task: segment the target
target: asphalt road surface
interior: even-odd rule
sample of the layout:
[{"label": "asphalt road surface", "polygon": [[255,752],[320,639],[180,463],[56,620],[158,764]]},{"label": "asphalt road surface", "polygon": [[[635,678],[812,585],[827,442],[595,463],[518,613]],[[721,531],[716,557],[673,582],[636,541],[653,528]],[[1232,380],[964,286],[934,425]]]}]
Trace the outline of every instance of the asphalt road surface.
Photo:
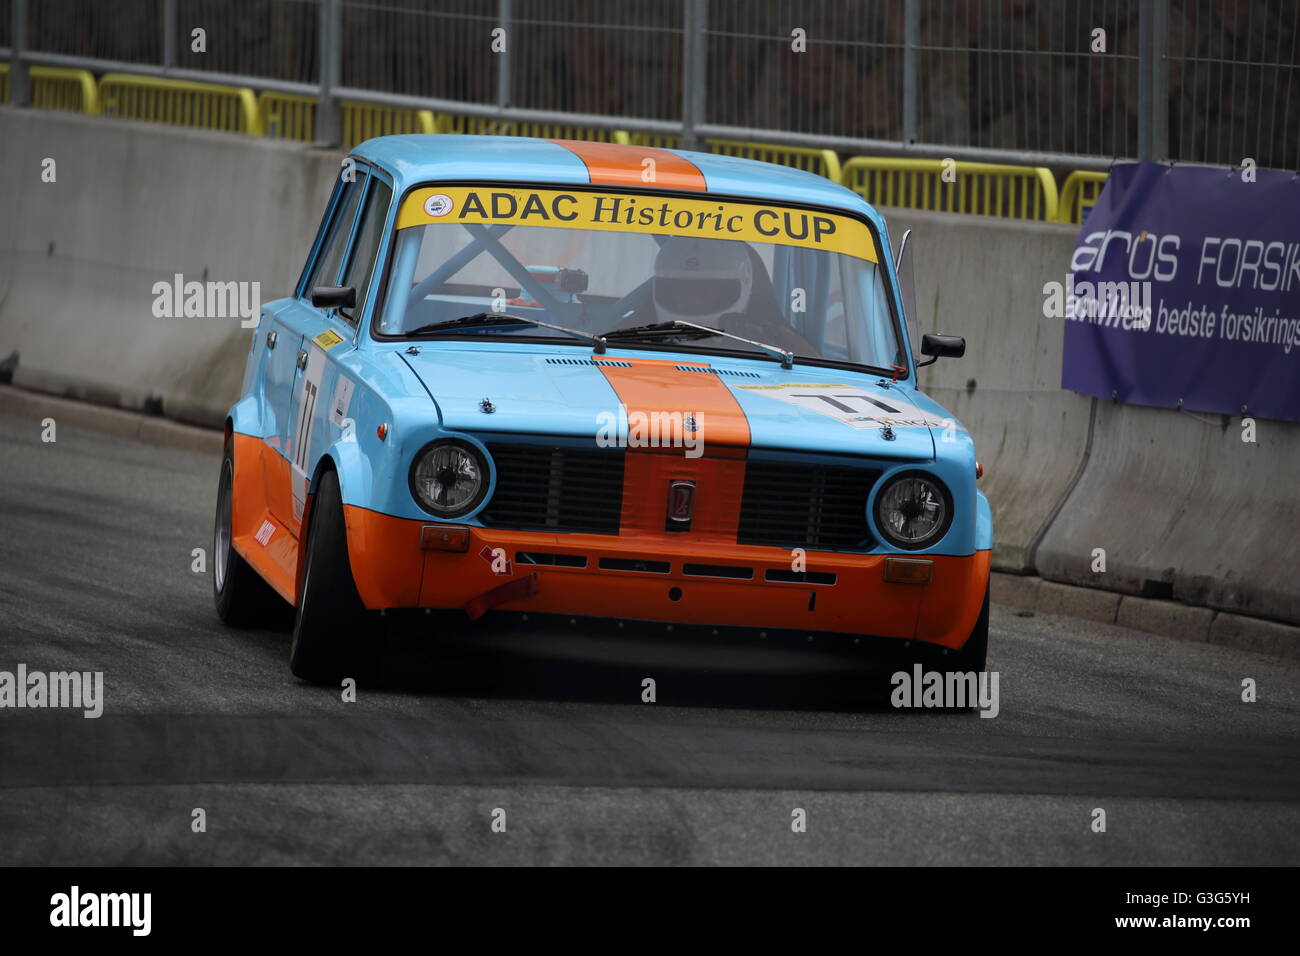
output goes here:
[{"label": "asphalt road surface", "polygon": [[[42,443],[39,421],[0,415],[0,669],[103,671],[105,713],[96,720],[68,710],[0,709],[0,864],[207,863],[379,863],[1294,864],[1300,861],[1300,693],[1296,663],[1102,625],[993,607],[989,668],[1000,673],[1000,714],[901,711],[862,691],[867,677],[817,642],[790,648],[648,642],[576,627],[542,632],[509,621],[451,638],[441,615],[390,628],[381,681],[345,703],[340,690],[301,684],[287,670],[288,631],[234,631],[221,626],[213,612],[209,576],[192,571],[194,548],[209,549],[217,459],[60,426],[55,443]],[[641,702],[642,677],[656,678],[657,703]],[[1241,701],[1242,679],[1256,681],[1258,702]],[[806,814],[806,833],[791,830],[796,807]],[[1097,808],[1105,811],[1106,832],[1092,830]],[[199,808],[207,829],[194,832]]]}]

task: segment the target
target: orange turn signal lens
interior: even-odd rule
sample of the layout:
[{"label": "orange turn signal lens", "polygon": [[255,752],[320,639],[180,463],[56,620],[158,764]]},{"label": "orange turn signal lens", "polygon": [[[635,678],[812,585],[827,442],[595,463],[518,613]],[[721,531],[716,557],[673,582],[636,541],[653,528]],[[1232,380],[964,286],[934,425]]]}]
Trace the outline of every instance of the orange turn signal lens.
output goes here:
[{"label": "orange turn signal lens", "polygon": [[927,559],[919,559],[888,557],[885,562],[885,578],[886,582],[916,584],[928,584],[931,580],[933,562]]},{"label": "orange turn signal lens", "polygon": [[975,470],[977,480],[982,478],[984,471],[981,463],[977,461]]},{"label": "orange turn signal lens", "polygon": [[432,550],[464,553],[468,551],[470,536],[470,528],[463,526],[441,525],[424,525],[421,530],[421,550],[428,551]]}]

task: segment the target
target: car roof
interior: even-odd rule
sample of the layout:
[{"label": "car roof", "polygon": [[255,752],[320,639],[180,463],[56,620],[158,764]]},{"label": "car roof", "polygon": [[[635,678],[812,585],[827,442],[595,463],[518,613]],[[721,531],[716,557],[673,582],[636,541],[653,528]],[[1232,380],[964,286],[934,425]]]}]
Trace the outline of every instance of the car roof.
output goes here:
[{"label": "car roof", "polygon": [[562,141],[528,137],[449,134],[407,134],[372,138],[353,148],[352,155],[381,167],[391,175],[398,195],[415,186],[432,181],[524,182],[587,185],[592,183],[592,173],[577,150],[589,144],[638,172],[645,156],[668,154],[692,164],[703,178],[707,193],[821,205],[863,215],[876,226],[886,244],[884,221],[874,209],[855,193],[819,175],[785,166],[737,157],[685,150]]}]

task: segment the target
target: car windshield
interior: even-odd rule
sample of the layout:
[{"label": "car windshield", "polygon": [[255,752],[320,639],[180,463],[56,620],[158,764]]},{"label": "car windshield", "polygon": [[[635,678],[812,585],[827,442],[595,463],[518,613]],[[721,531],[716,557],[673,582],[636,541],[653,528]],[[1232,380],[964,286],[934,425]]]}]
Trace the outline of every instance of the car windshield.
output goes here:
[{"label": "car windshield", "polygon": [[[904,363],[872,233],[862,221],[822,210],[705,199],[542,189],[446,186],[413,190],[400,209],[388,288],[377,330],[381,335],[433,337],[441,335],[544,338],[581,345],[582,338],[526,322],[492,321],[493,312],[545,322],[587,334],[610,334],[620,347],[670,344],[685,351],[762,353],[759,347],[683,325],[705,326],[812,359],[846,362],[884,369]],[[487,312],[485,320],[438,328],[440,323]]]}]

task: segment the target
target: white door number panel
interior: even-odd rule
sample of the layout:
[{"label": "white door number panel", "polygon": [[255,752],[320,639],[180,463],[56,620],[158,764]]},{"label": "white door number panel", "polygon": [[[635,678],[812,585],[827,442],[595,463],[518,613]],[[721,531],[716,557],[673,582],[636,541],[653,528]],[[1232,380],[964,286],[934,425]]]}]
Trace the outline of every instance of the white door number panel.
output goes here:
[{"label": "white door number panel", "polygon": [[301,520],[304,511],[308,477],[306,468],[313,429],[316,418],[317,400],[324,369],[326,356],[326,351],[314,343],[309,346],[310,352],[307,363],[296,397],[294,444],[294,453],[292,465],[292,487],[294,516],[295,520]]},{"label": "white door number panel", "polygon": [[333,399],[331,403],[330,416],[331,422],[339,427],[343,427],[348,414],[355,385],[353,381],[345,375],[340,374],[335,387]]}]

